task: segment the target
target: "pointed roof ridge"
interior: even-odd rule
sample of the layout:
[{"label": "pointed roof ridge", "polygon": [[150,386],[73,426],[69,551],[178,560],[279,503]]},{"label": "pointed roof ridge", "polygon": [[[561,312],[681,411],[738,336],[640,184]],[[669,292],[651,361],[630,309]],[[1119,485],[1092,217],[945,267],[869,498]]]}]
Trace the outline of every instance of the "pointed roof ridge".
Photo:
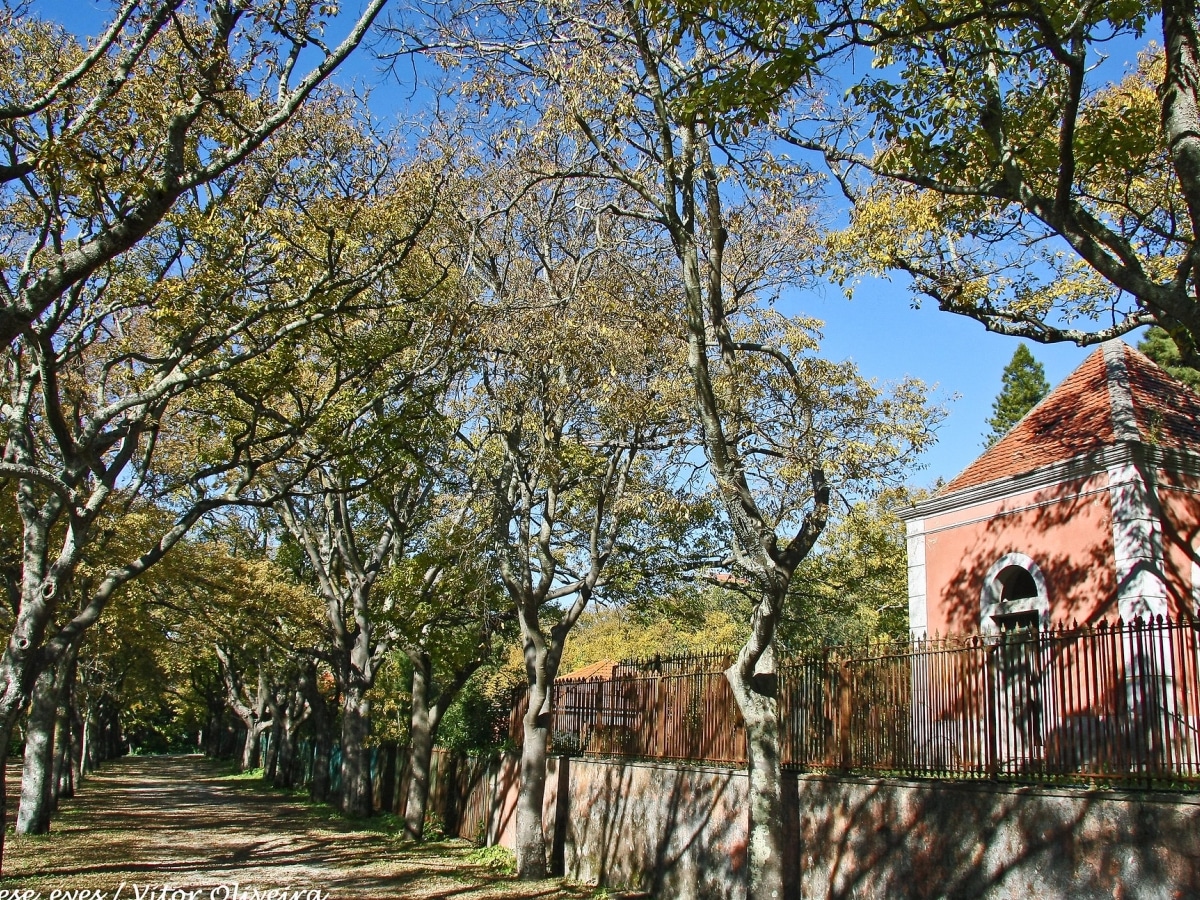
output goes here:
[{"label": "pointed roof ridge", "polygon": [[995,443],[939,491],[940,496],[1001,479],[1015,477],[1119,443],[1138,442],[1194,451],[1200,447],[1200,396],[1134,348],[1117,339],[1102,344]]},{"label": "pointed roof ridge", "polygon": [[557,681],[579,681],[597,678],[610,679],[618,663],[612,660],[603,659],[564,675],[558,676]]},{"label": "pointed roof ridge", "polygon": [[1137,439],[1149,444],[1196,453],[1200,450],[1200,394],[1176,378],[1134,347],[1124,345],[1132,407],[1137,421]]},{"label": "pointed roof ridge", "polygon": [[[1126,344],[1118,338],[1104,342],[1101,346],[1105,365],[1111,417],[1115,441],[1132,441],[1141,440],[1131,390],[1129,368],[1126,363]],[[1144,357],[1147,362],[1153,362]]]}]

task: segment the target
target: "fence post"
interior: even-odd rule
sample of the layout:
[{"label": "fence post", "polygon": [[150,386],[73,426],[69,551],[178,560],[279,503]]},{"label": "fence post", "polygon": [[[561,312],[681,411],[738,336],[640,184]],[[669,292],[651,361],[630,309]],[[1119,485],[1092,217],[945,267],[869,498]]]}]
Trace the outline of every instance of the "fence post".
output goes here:
[{"label": "fence post", "polygon": [[845,772],[853,768],[852,728],[853,702],[853,674],[850,659],[842,659],[839,668],[838,690],[839,710],[839,766]]},{"label": "fence post", "polygon": [[661,758],[665,755],[666,739],[666,714],[665,693],[663,687],[663,677],[660,670],[658,677],[654,680],[655,690],[655,716],[656,728],[653,754],[655,758]]},{"label": "fence post", "polygon": [[987,750],[987,771],[990,777],[994,778],[998,776],[999,764],[998,731],[999,727],[997,684],[995,665],[997,650],[996,645],[989,646],[985,645],[985,669],[987,688],[985,699],[986,706],[985,719]]}]

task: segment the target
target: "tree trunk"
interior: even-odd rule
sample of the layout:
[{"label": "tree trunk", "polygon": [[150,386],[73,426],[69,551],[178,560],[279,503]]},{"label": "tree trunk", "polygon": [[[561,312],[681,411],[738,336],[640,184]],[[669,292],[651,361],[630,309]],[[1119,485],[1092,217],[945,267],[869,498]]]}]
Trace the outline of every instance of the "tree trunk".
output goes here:
[{"label": "tree trunk", "polygon": [[7,798],[7,769],[8,751],[14,725],[14,718],[0,718],[0,876],[3,876],[3,862],[7,829]]},{"label": "tree trunk", "polygon": [[103,709],[103,730],[104,740],[100,749],[101,751],[99,761],[115,759],[122,755],[125,751],[122,729],[117,708],[113,702],[107,701]]},{"label": "tree trunk", "polygon": [[106,748],[107,728],[102,699],[97,699],[89,704],[84,726],[83,747],[82,753],[84,757],[84,774],[94,772],[106,757]]},{"label": "tree trunk", "polygon": [[748,864],[750,900],[784,900],[783,782],[780,754],[777,684],[773,648],[762,655],[752,678],[745,679],[736,663],[725,672],[745,723],[746,733],[749,800],[749,821]]},{"label": "tree trunk", "polygon": [[307,704],[302,683],[293,688],[289,688],[286,697],[286,701],[273,715],[279,720],[277,757],[273,780],[274,787],[289,788],[293,786],[294,778],[296,732],[307,716]]},{"label": "tree trunk", "polygon": [[410,841],[421,841],[431,784],[431,759],[441,720],[449,706],[459,694],[471,675],[479,669],[486,658],[486,651],[463,664],[441,685],[435,684],[433,661],[429,651],[411,648],[407,652],[413,665],[409,757],[410,776],[406,804],[404,838]]},{"label": "tree trunk", "polygon": [[332,734],[327,725],[316,730],[313,770],[310,786],[310,799],[319,802],[328,802],[330,795],[330,768],[333,739]]},{"label": "tree trunk", "polygon": [[[52,582],[38,582],[31,585],[26,571],[23,576],[23,595],[21,601],[21,611],[7,643],[0,654],[0,873],[3,865],[4,840],[7,824],[6,768],[9,742],[18,717],[29,699],[32,679],[31,655],[40,638],[40,632],[45,623],[45,618],[39,610],[44,611],[53,592],[45,589],[54,586]],[[52,742],[52,724],[48,740]]]},{"label": "tree trunk", "polygon": [[370,730],[370,702],[366,695],[366,687],[352,682],[347,688],[343,709],[342,739],[341,746],[341,809],[344,815],[350,818],[364,818],[372,815],[372,790],[369,767],[369,758],[366,744]]},{"label": "tree trunk", "polygon": [[80,776],[93,772],[95,768],[95,714],[93,706],[90,702],[83,718],[80,741],[79,760],[79,772]]},{"label": "tree trunk", "polygon": [[397,796],[396,787],[397,765],[399,752],[397,742],[389,741],[381,745],[382,769],[380,780],[380,795],[378,799],[379,809],[384,812],[391,813],[397,812]]},{"label": "tree trunk", "polygon": [[258,725],[246,725],[245,741],[243,746],[240,770],[245,772],[257,767],[260,757],[260,739],[261,732]]},{"label": "tree trunk", "polygon": [[546,769],[549,733],[549,712],[543,710],[548,694],[547,685],[533,684],[530,689],[529,707],[524,718],[524,739],[521,758],[521,777],[516,810],[516,833],[517,871],[520,878],[528,880],[544,879],[548,875],[545,837],[542,816],[546,779]]},{"label": "tree trunk", "polygon": [[428,704],[429,673],[420,666],[414,665],[412,681],[412,692],[409,757],[410,772],[405,813],[404,840],[418,842],[422,840],[426,810],[429,795],[432,752],[436,725],[432,720]]},{"label": "tree trunk", "polygon": [[333,711],[336,707],[336,698],[331,702],[320,692],[315,664],[310,659],[301,669],[297,685],[299,693],[307,703],[314,744],[313,770],[309,784],[310,798],[320,803],[329,799],[330,775],[329,771],[333,737]]},{"label": "tree trunk", "polygon": [[16,824],[17,834],[46,834],[49,830],[53,799],[55,748],[54,743],[62,684],[65,671],[65,659],[47,667],[36,677],[26,727],[26,740],[21,785],[21,795]]},{"label": "tree trunk", "polygon": [[263,770],[263,779],[274,784],[277,773],[277,768],[281,728],[281,723],[273,716],[269,727],[266,731],[268,738]]},{"label": "tree trunk", "polygon": [[32,693],[25,739],[25,758],[20,781],[20,804],[17,814],[17,834],[46,834],[50,828],[50,814],[58,807],[59,788],[67,754],[70,750],[70,696],[78,645],[70,644],[37,675]]},{"label": "tree trunk", "polygon": [[221,736],[223,732],[223,724],[220,717],[210,708],[207,720],[207,726],[204,730],[203,752],[207,756],[214,759],[219,758],[221,753]]},{"label": "tree trunk", "polygon": [[72,644],[60,664],[61,674],[59,689],[59,699],[55,727],[52,797],[51,812],[57,811],[59,798],[69,798],[74,796],[73,727],[75,704],[75,686],[77,674],[77,644]]},{"label": "tree trunk", "polygon": [[273,777],[273,785],[278,788],[291,788],[293,781],[294,735],[295,729],[287,723],[280,729],[275,770]]},{"label": "tree trunk", "polygon": [[72,732],[70,761],[72,768],[72,784],[77,784],[85,772],[86,748],[84,744],[86,724],[85,710],[81,709],[79,693],[76,687],[72,689],[72,701],[70,705],[70,727]]},{"label": "tree trunk", "polygon": [[64,704],[59,703],[59,719],[54,723],[54,754],[53,787],[50,793],[50,811],[59,812],[59,800],[74,798],[74,781],[72,777],[74,769],[71,763],[71,739],[70,714]]}]

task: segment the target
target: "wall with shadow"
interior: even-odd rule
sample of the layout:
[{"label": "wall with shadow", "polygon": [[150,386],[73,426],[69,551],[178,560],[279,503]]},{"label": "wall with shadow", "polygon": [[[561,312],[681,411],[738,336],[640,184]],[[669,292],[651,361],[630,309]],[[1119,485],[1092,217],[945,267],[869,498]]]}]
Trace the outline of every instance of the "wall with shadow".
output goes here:
[{"label": "wall with shadow", "polygon": [[853,898],[986,898],[992,900],[1191,897],[1200,895],[1200,797],[1057,788],[803,776],[797,781],[803,897],[818,900],[849,900]]},{"label": "wall with shadow", "polygon": [[[787,774],[785,786],[788,900],[923,900],[927,898],[1002,900],[1111,900],[1115,898],[1174,898],[1200,896],[1200,796],[1181,794],[834,776]],[[554,870],[575,880],[671,900],[744,900],[747,892],[747,775],[740,769],[563,757],[552,760],[548,779],[544,821]],[[473,810],[462,818],[487,817],[488,842],[513,848],[513,815],[519,771],[516,756],[504,756],[480,766],[439,765],[439,773],[470,770],[473,775],[457,782],[459,808]]]},{"label": "wall with shadow", "polygon": [[1171,599],[1170,615],[1195,615],[1199,596],[1195,582],[1195,574],[1200,565],[1200,480],[1193,476],[1176,474],[1159,470],[1158,496],[1162,511],[1163,546],[1166,582]]},{"label": "wall with shadow", "polygon": [[581,881],[644,891],[652,896],[676,898],[726,898],[740,900],[746,896],[747,820],[746,775],[731,769],[575,758],[570,760],[568,821],[564,833],[566,875]]}]

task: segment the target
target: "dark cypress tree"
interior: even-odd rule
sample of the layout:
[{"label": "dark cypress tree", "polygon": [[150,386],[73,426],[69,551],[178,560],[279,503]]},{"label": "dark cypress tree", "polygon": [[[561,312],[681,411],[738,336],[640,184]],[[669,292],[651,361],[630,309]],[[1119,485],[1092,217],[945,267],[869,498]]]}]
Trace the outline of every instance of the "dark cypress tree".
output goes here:
[{"label": "dark cypress tree", "polygon": [[1025,344],[1020,343],[1003,373],[1001,390],[993,404],[993,416],[986,421],[991,430],[985,434],[985,446],[990,446],[1002,437],[1049,392],[1050,385],[1046,379],[1043,365],[1035,359]]},{"label": "dark cypress tree", "polygon": [[1146,333],[1144,339],[1137,345],[1139,350],[1174,377],[1186,384],[1194,390],[1200,391],[1200,371],[1182,364],[1178,348],[1174,341],[1165,330],[1157,326],[1152,326]]}]

